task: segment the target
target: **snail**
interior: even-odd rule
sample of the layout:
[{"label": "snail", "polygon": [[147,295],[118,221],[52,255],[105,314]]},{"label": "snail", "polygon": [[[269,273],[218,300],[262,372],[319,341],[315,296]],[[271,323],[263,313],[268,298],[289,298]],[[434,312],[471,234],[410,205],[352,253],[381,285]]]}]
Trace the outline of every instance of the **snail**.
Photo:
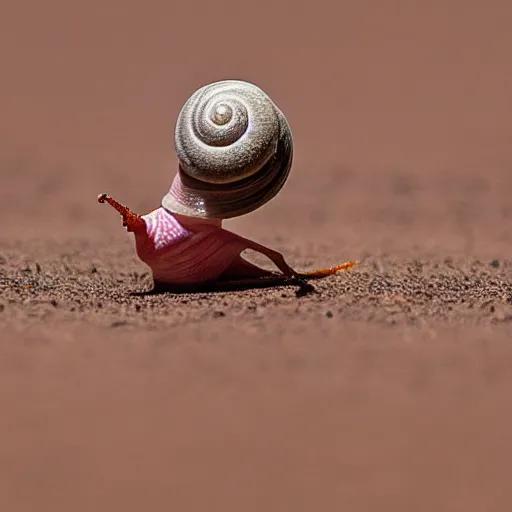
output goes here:
[{"label": "snail", "polygon": [[[309,278],[322,278],[352,267],[356,262],[350,261],[334,267],[299,273],[288,265],[281,253],[229,231],[222,226],[224,220],[247,214],[266,204],[280,192],[289,176],[293,158],[293,142],[289,124],[283,113],[261,88],[249,82],[238,80],[224,80],[205,85],[196,90],[183,105],[176,122],[174,142],[178,161],[177,171],[159,207],[146,215],[138,215],[106,194],[100,194],[97,201],[110,204],[121,214],[124,228],[134,233],[137,256],[151,269],[155,287],[175,287],[216,283],[254,283],[277,278],[299,282]],[[248,249],[261,253],[270,259],[280,272],[266,270],[244,259],[241,253]]]}]

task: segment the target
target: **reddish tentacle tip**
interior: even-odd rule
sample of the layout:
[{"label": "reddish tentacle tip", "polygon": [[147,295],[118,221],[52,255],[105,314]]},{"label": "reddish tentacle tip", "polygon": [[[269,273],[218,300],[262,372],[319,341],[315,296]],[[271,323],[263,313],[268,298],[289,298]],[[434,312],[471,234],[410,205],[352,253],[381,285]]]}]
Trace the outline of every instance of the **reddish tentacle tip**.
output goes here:
[{"label": "reddish tentacle tip", "polygon": [[105,203],[108,197],[108,194],[104,193],[98,195],[97,199],[99,203]]}]

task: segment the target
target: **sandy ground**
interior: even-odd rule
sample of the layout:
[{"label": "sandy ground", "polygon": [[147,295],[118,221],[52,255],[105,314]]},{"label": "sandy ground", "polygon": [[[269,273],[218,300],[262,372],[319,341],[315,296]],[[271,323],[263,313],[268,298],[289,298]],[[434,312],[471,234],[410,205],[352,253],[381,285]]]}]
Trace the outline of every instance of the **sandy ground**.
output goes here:
[{"label": "sandy ground", "polygon": [[[81,5],[53,0],[9,3],[0,16],[0,59],[2,66],[0,116],[0,510],[16,512],[181,510],[265,511],[508,511],[511,507],[512,263],[510,259],[512,205],[511,5],[506,1],[403,2],[317,2],[310,7],[288,2],[171,4],[163,2],[88,2]],[[116,213],[96,202],[97,193],[107,192],[142,214],[158,206],[174,174],[173,126],[179,109],[191,92],[204,83],[225,78],[241,78],[259,83],[283,109],[292,126],[297,150],[292,174],[280,196],[259,211],[227,223],[228,228],[282,251],[294,267],[307,270],[357,258],[361,263],[354,270],[314,284],[316,292],[301,296],[293,287],[218,293],[146,295],[151,281]]]}]

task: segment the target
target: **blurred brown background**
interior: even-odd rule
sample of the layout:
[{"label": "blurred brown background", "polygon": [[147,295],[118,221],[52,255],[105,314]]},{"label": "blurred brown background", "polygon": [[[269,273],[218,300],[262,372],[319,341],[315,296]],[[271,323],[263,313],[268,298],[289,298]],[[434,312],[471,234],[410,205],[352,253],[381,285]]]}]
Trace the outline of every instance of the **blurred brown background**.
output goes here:
[{"label": "blurred brown background", "polygon": [[[259,83],[284,110],[291,123],[296,143],[294,174],[281,199],[293,203],[299,226],[320,203],[314,194],[302,210],[293,193],[308,188],[320,194],[324,187],[330,189],[329,203],[342,203],[358,210],[352,221],[361,220],[360,230],[382,215],[372,212],[363,219],[364,212],[372,210],[384,187],[397,176],[420,188],[436,182],[441,188],[451,186],[455,195],[451,204],[473,202],[485,193],[507,193],[510,184],[512,108],[509,98],[512,77],[510,60],[512,8],[508,2],[320,2],[310,5],[279,1],[270,3],[212,2],[193,4],[161,2],[95,2],[79,3],[51,0],[44,2],[5,2],[0,21],[2,80],[0,139],[2,183],[2,217],[19,237],[32,226],[57,221],[67,213],[75,215],[74,231],[103,227],[106,212],[94,206],[95,195],[105,189],[136,208],[149,209],[157,205],[170,182],[175,168],[173,141],[174,121],[184,101],[196,88],[207,82],[234,77]],[[333,191],[333,168],[345,180],[347,172],[359,182],[354,190],[338,183]],[[278,211],[275,203],[255,215],[259,219]],[[432,216],[440,206],[420,202],[419,206]],[[341,209],[326,212],[336,222],[342,221]],[[58,203],[54,204],[54,189],[63,190]],[[477,218],[494,212],[479,211]]]},{"label": "blurred brown background", "polygon": [[[448,256],[503,260],[509,258],[511,238],[512,134],[512,3],[505,1],[316,1],[213,2],[8,0],[0,8],[0,243],[6,276],[37,260],[50,267],[68,256],[71,269],[94,264],[111,271],[112,284],[125,269],[141,271],[131,241],[112,212],[96,204],[96,194],[106,191],[141,213],[157,207],[175,171],[173,136],[175,118],[188,96],[202,84],[227,78],[242,78],[259,84],[285,112],[293,130],[296,154],[292,176],[279,198],[250,216],[233,220],[228,226],[284,250],[294,265],[316,267],[350,259],[374,258],[376,269],[386,257],[442,261]],[[267,313],[254,319],[236,308],[245,300],[267,308],[266,294],[224,298],[227,318],[211,319],[215,299],[174,305],[159,316],[163,328],[141,320],[116,330],[104,328],[115,318],[93,310],[92,302],[104,300],[86,295],[84,309],[43,309],[40,298],[4,301],[0,370],[0,507],[1,511],[201,510],[500,511],[510,510],[510,369],[509,325],[478,327],[462,317],[449,327],[430,322],[422,329],[385,326],[367,321],[325,320],[325,308],[337,305],[338,297],[311,299],[302,309],[276,291]],[[121,298],[116,315],[127,315],[134,303]],[[64,295],[75,292],[63,269]]]}]

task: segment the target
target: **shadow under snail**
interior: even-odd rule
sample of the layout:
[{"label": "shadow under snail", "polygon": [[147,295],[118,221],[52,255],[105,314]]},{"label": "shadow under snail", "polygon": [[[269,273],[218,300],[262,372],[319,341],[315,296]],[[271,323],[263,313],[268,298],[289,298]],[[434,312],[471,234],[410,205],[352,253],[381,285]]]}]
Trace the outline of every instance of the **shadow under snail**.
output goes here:
[{"label": "shadow under snail", "polygon": [[[120,213],[127,231],[134,233],[137,255],[151,269],[155,288],[168,288],[211,284],[256,285],[269,280],[280,280],[302,283],[307,279],[326,277],[354,266],[357,262],[350,261],[334,267],[299,273],[289,266],[281,253],[222,228],[223,220],[246,214],[255,210],[275,197],[288,179],[293,159],[293,145],[290,127],[284,115],[267,94],[254,84],[237,80],[225,80],[203,86],[192,94],[181,109],[175,127],[175,148],[179,163],[175,177],[159,208],[145,215],[138,215],[105,194],[97,196],[100,203],[107,202]],[[241,252],[252,250],[267,256],[281,273],[266,270],[244,259]]]}]

